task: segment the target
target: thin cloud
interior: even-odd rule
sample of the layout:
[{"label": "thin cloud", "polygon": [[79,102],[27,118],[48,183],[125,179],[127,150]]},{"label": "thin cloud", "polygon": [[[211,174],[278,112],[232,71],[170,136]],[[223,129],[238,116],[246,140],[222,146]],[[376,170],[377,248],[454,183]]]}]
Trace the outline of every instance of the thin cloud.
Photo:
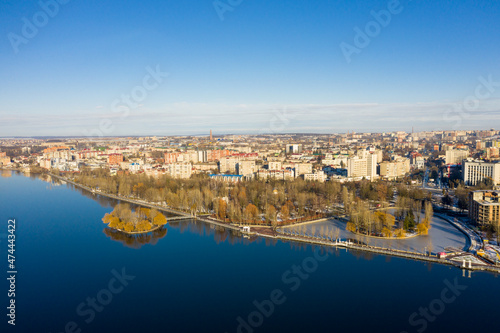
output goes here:
[{"label": "thin cloud", "polygon": [[500,118],[500,100],[478,101],[477,108],[471,111],[464,110],[463,104],[439,101],[428,103],[402,103],[384,104],[376,103],[283,105],[279,104],[218,104],[182,102],[169,104],[157,109],[150,109],[145,106],[128,110],[128,116],[124,117],[124,112],[114,112],[101,107],[99,113],[80,111],[68,112],[64,114],[34,115],[23,117],[0,111],[0,128],[3,135],[73,135],[98,128],[102,119],[109,119],[115,128],[109,136],[136,133],[166,135],[181,133],[190,134],[205,132],[211,128],[217,128],[219,132],[233,133],[288,132],[314,132],[331,133],[346,130],[380,132],[397,129],[404,130],[412,125],[421,130],[432,130],[438,127],[462,129],[471,128],[488,128]]}]

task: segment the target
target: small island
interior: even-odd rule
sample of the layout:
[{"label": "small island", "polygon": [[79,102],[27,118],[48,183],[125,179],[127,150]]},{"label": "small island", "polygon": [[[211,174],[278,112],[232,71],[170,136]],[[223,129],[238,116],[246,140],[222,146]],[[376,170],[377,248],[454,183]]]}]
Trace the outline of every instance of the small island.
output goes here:
[{"label": "small island", "polygon": [[138,208],[133,212],[129,204],[121,203],[117,205],[111,213],[106,213],[102,220],[109,228],[129,234],[138,234],[147,233],[159,229],[167,223],[166,217],[156,209],[151,209],[142,207]]}]

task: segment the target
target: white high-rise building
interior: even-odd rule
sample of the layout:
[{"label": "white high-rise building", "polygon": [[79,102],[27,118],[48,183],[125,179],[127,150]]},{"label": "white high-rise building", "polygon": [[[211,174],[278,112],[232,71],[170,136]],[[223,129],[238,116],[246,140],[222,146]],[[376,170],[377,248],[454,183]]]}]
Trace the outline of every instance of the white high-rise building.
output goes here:
[{"label": "white high-rise building", "polygon": [[445,160],[446,164],[459,164],[470,155],[468,150],[462,150],[452,149],[446,151]]},{"label": "white high-rise building", "polygon": [[463,177],[465,185],[472,186],[476,186],[477,184],[485,179],[491,179],[494,185],[500,184],[500,163],[489,163],[481,161],[465,161],[463,167]]},{"label": "white high-rise building", "polygon": [[377,165],[378,155],[373,153],[369,153],[364,156],[366,157],[360,158],[359,156],[355,156],[348,159],[347,168],[349,178],[366,177],[366,178],[373,179],[377,177]]},{"label": "white high-rise building", "polygon": [[354,156],[354,157],[348,159],[348,165],[347,169],[349,178],[358,177],[366,177],[367,175],[367,159],[365,158],[359,158],[358,156]]},{"label": "white high-rise building", "polygon": [[370,153],[372,154],[368,154],[366,158],[367,160],[367,177],[368,177],[373,180],[375,178],[378,176],[377,173],[377,169],[378,155],[375,153]]},{"label": "white high-rise building", "polygon": [[207,157],[207,151],[197,151],[198,158],[197,156],[197,158],[199,163],[203,163],[207,162],[208,158]]},{"label": "white high-rise building", "polygon": [[286,147],[286,154],[297,154],[302,152],[302,144],[287,144]]},{"label": "white high-rise building", "polygon": [[395,179],[399,177],[403,177],[407,173],[410,171],[410,160],[407,158],[398,158],[393,161],[385,161],[380,164],[380,176],[390,179]]}]

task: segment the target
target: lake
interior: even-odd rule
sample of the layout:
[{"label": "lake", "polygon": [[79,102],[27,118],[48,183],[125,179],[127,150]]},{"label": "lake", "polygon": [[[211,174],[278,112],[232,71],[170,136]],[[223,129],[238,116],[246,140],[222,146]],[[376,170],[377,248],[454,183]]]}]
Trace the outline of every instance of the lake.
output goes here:
[{"label": "lake", "polygon": [[[5,277],[7,273],[7,224],[9,219],[16,219],[16,327],[8,326],[6,314],[8,282],[2,279],[2,332],[247,332],[449,332],[496,331],[498,327],[496,316],[500,286],[498,277],[491,273],[473,272],[471,278],[463,277],[462,270],[452,267],[342,249],[329,249],[257,238],[246,239],[227,231],[200,222],[189,220],[168,224],[165,229],[151,235],[132,238],[112,232],[100,221],[104,214],[112,211],[116,201],[92,195],[70,185],[7,171],[0,171],[0,250]],[[460,234],[455,234],[449,242],[463,242]]]}]

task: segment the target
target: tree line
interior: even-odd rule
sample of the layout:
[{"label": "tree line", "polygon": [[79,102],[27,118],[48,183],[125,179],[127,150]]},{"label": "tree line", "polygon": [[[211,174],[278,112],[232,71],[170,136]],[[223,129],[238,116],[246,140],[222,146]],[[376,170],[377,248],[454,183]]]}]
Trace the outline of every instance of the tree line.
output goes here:
[{"label": "tree line", "polygon": [[142,207],[138,208],[134,211],[132,211],[129,204],[125,203],[120,203],[115,206],[114,210],[110,213],[106,213],[102,219],[103,223],[107,224],[110,228],[124,231],[128,233],[137,232],[146,232],[150,230],[155,226],[161,226],[167,223],[166,217],[155,209],[144,208]]},{"label": "tree line", "polygon": [[[392,214],[386,211],[384,205],[374,208],[372,204],[368,201],[355,196],[346,188],[343,189],[344,204],[344,208],[348,221],[346,228],[349,231],[361,234],[388,238],[395,237],[403,237],[408,233],[416,233],[426,235],[431,227],[431,222],[433,214],[432,203],[426,197],[423,191],[419,189],[408,189],[400,184],[397,188],[397,196]],[[424,209],[424,216],[420,215]]]},{"label": "tree line", "polygon": [[[214,180],[205,175],[194,175],[188,179],[174,179],[167,175],[154,177],[143,174],[121,174],[111,175],[107,169],[97,169],[83,168],[81,172],[74,175],[74,182],[111,194],[143,200],[158,204],[164,203],[173,208],[194,214],[212,214],[219,219],[228,222],[247,224],[265,224],[275,227],[298,221],[303,221],[325,216],[339,210],[355,197],[369,201],[386,203],[393,198],[394,188],[391,184],[382,181],[372,182],[366,180],[341,184],[337,182],[310,182],[299,178],[291,181],[267,180],[254,180],[237,183],[225,183]],[[351,195],[345,199],[345,191]]]}]

